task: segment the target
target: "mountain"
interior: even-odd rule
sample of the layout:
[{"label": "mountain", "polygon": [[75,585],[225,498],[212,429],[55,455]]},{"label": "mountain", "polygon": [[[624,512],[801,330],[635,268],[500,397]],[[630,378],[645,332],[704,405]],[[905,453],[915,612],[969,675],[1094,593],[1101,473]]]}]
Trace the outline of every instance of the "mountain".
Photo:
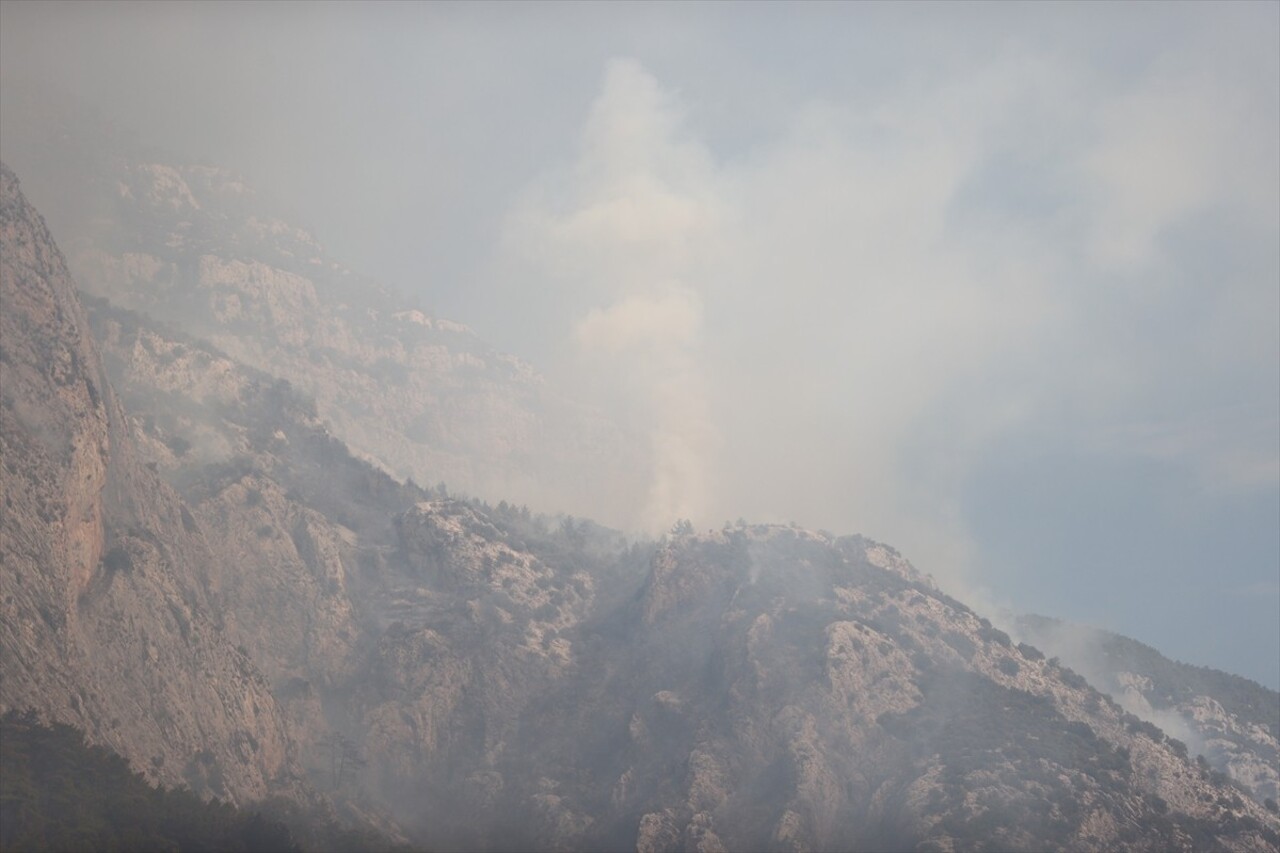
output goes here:
[{"label": "mountain", "polygon": [[485,343],[465,326],[431,315],[408,299],[331,259],[311,233],[279,216],[280,205],[262,197],[239,175],[141,145],[89,108],[42,89],[10,83],[4,94],[3,149],[54,227],[78,283],[88,293],[147,314],[211,343],[240,362],[287,380],[314,399],[319,413],[355,452],[400,477],[427,483],[446,482],[456,489],[628,520],[638,517],[643,490],[616,488],[619,483],[638,482],[647,464],[642,442],[624,428],[554,389],[530,365]]},{"label": "mountain", "polygon": [[[493,505],[400,481],[347,444],[319,399],[287,372],[291,357],[277,335],[270,344],[279,361],[249,359],[221,321],[196,328],[177,311],[149,316],[100,295],[81,301],[48,230],[3,170],[0,432],[5,511],[0,539],[0,710],[31,708],[42,718],[75,725],[152,779],[245,803],[278,793],[303,801],[319,789],[344,813],[376,822],[387,812],[414,840],[444,849],[1150,849],[1268,850],[1280,843],[1280,816],[1189,755],[1185,746],[1115,703],[1070,669],[1010,637],[934,585],[887,545],[789,526],[740,524],[702,532],[683,522],[661,539],[634,542],[589,520],[539,515],[505,501]],[[275,295],[303,292],[272,276],[243,322],[268,323]],[[164,278],[145,305],[166,306]],[[222,292],[201,278],[185,293]],[[327,315],[301,313],[304,331]]]},{"label": "mountain", "polygon": [[1250,680],[1213,669],[1172,661],[1147,645],[1110,632],[1039,616],[1020,617],[1016,629],[1018,634],[1066,663],[1130,712],[1184,741],[1193,754],[1201,755],[1214,770],[1225,774],[1251,792],[1259,802],[1280,800],[1280,695]]}]

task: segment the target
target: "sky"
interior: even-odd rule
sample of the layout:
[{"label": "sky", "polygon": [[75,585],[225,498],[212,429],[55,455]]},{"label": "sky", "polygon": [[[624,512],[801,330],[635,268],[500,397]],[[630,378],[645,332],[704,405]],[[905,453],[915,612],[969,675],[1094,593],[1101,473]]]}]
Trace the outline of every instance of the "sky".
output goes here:
[{"label": "sky", "polygon": [[648,431],[655,459],[646,518],[623,521],[653,528],[685,516],[706,527],[741,517],[861,533],[892,544],[954,594],[985,607],[1044,613],[1123,632],[1178,658],[1280,685],[1280,4],[878,4],[18,3],[0,4],[0,72],[41,78],[85,98],[146,141],[239,171],[314,231],[331,254],[535,364],[546,376]]}]

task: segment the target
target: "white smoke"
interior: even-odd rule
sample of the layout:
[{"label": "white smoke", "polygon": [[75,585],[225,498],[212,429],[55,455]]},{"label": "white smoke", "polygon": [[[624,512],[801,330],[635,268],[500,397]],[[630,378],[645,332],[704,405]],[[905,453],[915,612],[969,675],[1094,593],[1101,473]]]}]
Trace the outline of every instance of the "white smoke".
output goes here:
[{"label": "white smoke", "polygon": [[1206,753],[1205,740],[1189,717],[1173,708],[1155,708],[1147,697],[1153,686],[1147,677],[1118,669],[1105,651],[1106,636],[1096,628],[1067,622],[1014,620],[1010,624],[1010,632],[1017,640],[1030,642],[1047,654],[1056,657],[1087,680],[1096,689],[1107,694],[1127,712],[1158,727],[1168,735],[1185,743],[1192,755]]},{"label": "white smoke", "polygon": [[[567,164],[545,171],[510,214],[504,238],[508,256],[566,320],[561,334],[575,345],[572,376],[649,437],[651,460],[644,507],[610,523],[663,530],[678,516],[712,525],[737,516],[855,531],[904,545],[913,560],[953,589],[968,586],[974,549],[965,515],[965,482],[980,456],[1007,436],[1039,431],[1082,446],[1115,440],[1135,452],[1115,426],[1142,405],[1182,356],[1125,329],[1122,335],[1105,306],[1141,304],[1167,254],[1164,235],[1193,212],[1228,202],[1269,221],[1268,194],[1225,180],[1232,151],[1253,162],[1244,134],[1217,130],[1161,136],[1191,120],[1247,129],[1258,123],[1234,106],[1204,96],[1223,87],[1177,67],[1115,93],[1053,57],[1011,49],[945,79],[931,79],[882,99],[801,99],[771,132],[727,153],[702,142],[704,102],[689,103],[633,60],[611,61]],[[1246,449],[1220,464],[1234,482],[1274,483],[1275,449],[1249,431]],[[1006,197],[1026,174],[1037,192],[1014,217]],[[1209,328],[1192,372],[1226,351]],[[1216,424],[1185,458],[1221,449],[1223,431]],[[1273,295],[1253,299],[1250,279],[1241,284],[1241,305],[1274,303]],[[1254,318],[1247,340],[1267,341],[1266,321]],[[1154,137],[1163,138],[1160,162],[1144,159]],[[1167,187],[1150,188],[1172,170]]]},{"label": "white smoke", "polygon": [[631,418],[639,418],[650,439],[651,471],[644,505],[631,523],[651,531],[665,529],[676,518],[700,518],[707,513],[709,471],[719,440],[708,408],[703,359],[704,312],[698,276],[724,216],[713,165],[703,147],[682,138],[680,103],[634,61],[611,62],[582,134],[576,164],[532,193],[515,217],[509,239],[536,262],[552,286],[567,294],[574,316],[572,335],[589,381],[612,387],[612,395]]}]

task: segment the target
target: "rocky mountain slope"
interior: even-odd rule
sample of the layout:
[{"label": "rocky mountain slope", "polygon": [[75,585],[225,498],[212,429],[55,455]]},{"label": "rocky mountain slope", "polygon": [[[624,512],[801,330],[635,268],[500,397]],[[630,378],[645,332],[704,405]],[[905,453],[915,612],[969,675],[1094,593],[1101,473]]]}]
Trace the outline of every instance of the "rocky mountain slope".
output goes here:
[{"label": "rocky mountain slope", "polygon": [[320,414],[356,452],[399,476],[430,484],[442,481],[466,492],[607,515],[616,519],[635,519],[643,496],[612,484],[636,481],[645,465],[643,444],[620,427],[553,390],[529,365],[486,344],[465,326],[436,317],[330,258],[309,231],[281,218],[274,206],[233,173],[145,148],[85,108],[46,92],[9,86],[5,94],[4,151],[54,226],[80,287],[117,305],[147,313],[211,343],[239,361],[287,380],[314,398]]},{"label": "rocky mountain slope", "polygon": [[[401,522],[402,548],[421,568],[420,606],[380,640],[379,665],[365,691],[371,755],[399,744],[401,752],[380,764],[402,793],[418,790],[430,826],[453,844],[546,849],[949,849],[974,846],[1020,849],[1264,847],[1279,840],[1276,817],[1188,760],[1182,747],[1097,693],[1078,676],[1009,638],[926,582],[891,550],[858,537],[835,539],[800,529],[760,526],[675,536],[644,558],[643,580],[604,596],[609,584],[554,569],[539,555],[512,547],[513,532],[474,507],[437,501],[416,507]],[[486,826],[485,813],[507,818]]]},{"label": "rocky mountain slope", "polygon": [[1280,800],[1280,695],[1250,680],[1212,669],[1172,661],[1149,646],[1111,632],[1031,615],[1018,620],[1018,634],[1065,662],[1126,709],[1187,743],[1193,754],[1202,755],[1209,765],[1250,791],[1259,802]]},{"label": "rocky mountain slope", "polygon": [[285,382],[238,363],[217,350],[130,312],[90,298],[91,325],[101,342],[108,374],[136,413],[135,426],[153,468],[179,491],[189,508],[192,523],[218,546],[218,560],[207,570],[214,606],[223,613],[226,636],[261,666],[286,714],[313,782],[327,790],[332,736],[346,726],[347,700],[351,684],[385,622],[375,607],[388,561],[395,559],[394,517],[429,496],[418,487],[402,484],[355,456],[318,419],[314,403]]},{"label": "rocky mountain slope", "polygon": [[214,560],[209,545],[176,494],[143,462],[129,421],[105,377],[84,313],[61,257],[42,220],[22,196],[13,173],[0,166],[0,455],[3,459],[3,531],[0,546],[0,710],[32,707],[84,730],[96,741],[113,747],[156,781],[184,783],[238,800],[253,799],[290,786],[299,766],[283,715],[257,665],[225,639],[207,579],[199,571]]}]

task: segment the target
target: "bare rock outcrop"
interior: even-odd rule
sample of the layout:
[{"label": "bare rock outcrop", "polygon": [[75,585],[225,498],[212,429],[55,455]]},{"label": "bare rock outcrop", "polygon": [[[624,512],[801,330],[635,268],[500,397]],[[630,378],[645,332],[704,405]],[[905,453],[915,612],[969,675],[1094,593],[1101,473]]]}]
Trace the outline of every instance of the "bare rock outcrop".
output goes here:
[{"label": "bare rock outcrop", "polygon": [[202,574],[213,558],[203,537],[183,522],[190,514],[175,493],[140,461],[131,425],[107,381],[83,311],[61,257],[39,214],[27,203],[12,172],[0,166],[0,456],[3,460],[3,531],[0,552],[0,710],[33,708],[45,717],[79,726],[95,740],[117,750],[151,778],[244,801],[289,788],[297,762],[285,722],[259,669],[224,638]]}]

